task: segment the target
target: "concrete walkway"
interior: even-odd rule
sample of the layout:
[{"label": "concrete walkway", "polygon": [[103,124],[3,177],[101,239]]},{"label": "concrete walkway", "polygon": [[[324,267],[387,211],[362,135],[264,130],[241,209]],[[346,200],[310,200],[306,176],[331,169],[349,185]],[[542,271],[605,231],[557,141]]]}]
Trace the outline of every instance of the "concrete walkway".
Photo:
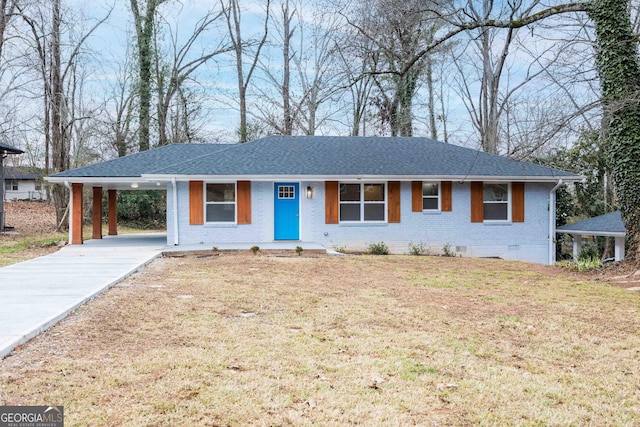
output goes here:
[{"label": "concrete walkway", "polygon": [[162,233],[127,235],[106,237],[101,240],[87,240],[84,245],[66,246],[56,253],[0,268],[0,358],[10,354],[15,348],[49,328],[65,317],[72,311],[160,255],[166,246],[166,235]]}]

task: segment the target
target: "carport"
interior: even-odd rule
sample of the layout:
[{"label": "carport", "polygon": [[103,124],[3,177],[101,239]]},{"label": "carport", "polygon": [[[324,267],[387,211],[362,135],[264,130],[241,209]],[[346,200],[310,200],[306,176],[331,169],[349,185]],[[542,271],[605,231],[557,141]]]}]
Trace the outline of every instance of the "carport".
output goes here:
[{"label": "carport", "polygon": [[142,178],[142,174],[175,162],[177,158],[152,150],[133,154],[104,162],[54,174],[44,178],[49,182],[64,185],[70,190],[69,229],[69,244],[82,244],[83,208],[84,187],[91,188],[93,212],[93,222],[92,239],[102,239],[102,218],[103,212],[102,203],[103,193],[107,191],[107,211],[108,235],[113,236],[118,235],[117,212],[116,204],[118,191],[129,190],[149,190],[166,191],[169,183],[165,182],[150,181]]},{"label": "carport", "polygon": [[625,247],[626,229],[621,217],[621,211],[616,211],[606,214],[556,228],[557,233],[570,234],[573,238],[573,259],[577,260],[582,247],[583,236],[594,236],[615,237],[615,261],[620,261],[624,259],[625,255]]}]

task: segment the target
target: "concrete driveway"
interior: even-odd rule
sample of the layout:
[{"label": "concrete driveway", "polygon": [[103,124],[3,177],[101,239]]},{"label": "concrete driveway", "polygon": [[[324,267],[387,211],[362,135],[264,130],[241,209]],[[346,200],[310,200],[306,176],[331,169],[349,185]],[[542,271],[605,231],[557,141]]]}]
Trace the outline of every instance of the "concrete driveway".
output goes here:
[{"label": "concrete driveway", "polygon": [[52,326],[78,307],[159,256],[166,245],[166,235],[161,233],[104,237],[102,240],[87,240],[84,245],[67,246],[52,254],[5,267],[0,269],[0,359],[9,354],[19,345],[24,343]]}]

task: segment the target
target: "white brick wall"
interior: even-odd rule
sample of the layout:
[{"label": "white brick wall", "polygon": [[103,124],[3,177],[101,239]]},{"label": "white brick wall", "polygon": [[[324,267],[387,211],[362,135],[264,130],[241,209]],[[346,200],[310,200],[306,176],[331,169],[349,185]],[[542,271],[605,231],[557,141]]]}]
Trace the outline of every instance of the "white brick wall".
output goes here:
[{"label": "white brick wall", "polygon": [[[452,212],[428,213],[415,213],[411,211],[411,182],[401,182],[401,222],[393,224],[325,224],[324,182],[300,182],[300,241],[321,243],[327,247],[342,247],[348,250],[366,250],[371,243],[385,242],[393,253],[409,253],[409,243],[422,244],[433,254],[442,253],[444,246],[448,245],[461,257],[496,257],[542,263],[548,263],[548,208],[550,184],[526,183],[525,188],[525,223],[470,223],[470,183],[453,183],[452,194]],[[212,247],[219,243],[264,243],[273,241],[273,182],[252,182],[252,225],[189,225],[188,204],[188,183],[182,181],[178,184],[179,236],[181,244],[205,244]],[[167,215],[168,241],[173,242],[172,211],[172,189],[169,185]],[[313,199],[307,199],[305,194],[308,184],[313,187]]]}]

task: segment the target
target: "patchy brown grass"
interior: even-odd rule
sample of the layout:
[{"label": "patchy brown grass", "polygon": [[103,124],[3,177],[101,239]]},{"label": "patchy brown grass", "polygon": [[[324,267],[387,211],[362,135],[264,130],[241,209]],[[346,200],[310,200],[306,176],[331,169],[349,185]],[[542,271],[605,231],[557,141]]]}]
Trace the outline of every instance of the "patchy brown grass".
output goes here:
[{"label": "patchy brown grass", "polygon": [[403,256],[281,257],[223,254],[219,256],[162,259],[117,286],[0,363],[0,393],[6,405],[64,404],[67,425],[351,425],[636,425],[640,416],[640,301],[637,293],[567,275],[559,269],[505,261]]},{"label": "patchy brown grass", "polygon": [[38,201],[13,201],[4,203],[6,217],[5,224],[15,228],[9,232],[0,234],[0,267],[52,253],[59,249],[59,243],[67,241],[67,233],[55,232],[56,225],[55,218],[55,208],[47,203]]}]

